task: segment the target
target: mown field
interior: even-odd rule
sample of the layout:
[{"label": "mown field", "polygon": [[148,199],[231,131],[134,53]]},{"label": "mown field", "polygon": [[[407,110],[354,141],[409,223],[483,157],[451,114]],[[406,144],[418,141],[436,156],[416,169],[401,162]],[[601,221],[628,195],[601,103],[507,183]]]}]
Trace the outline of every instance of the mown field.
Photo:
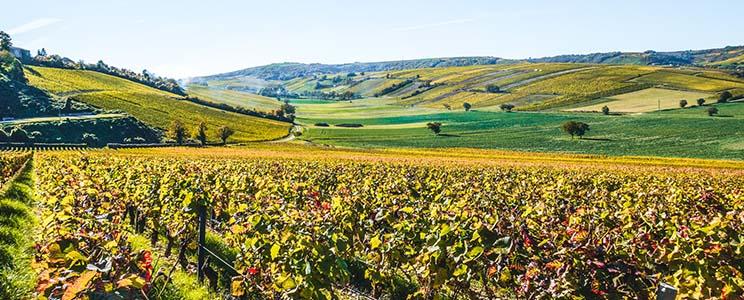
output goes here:
[{"label": "mown field", "polygon": [[[484,111],[458,112],[444,112],[425,114],[368,118],[361,116],[337,119],[330,116],[305,121],[308,125],[300,138],[313,143],[341,146],[385,148],[392,147],[422,147],[445,148],[456,147],[505,149],[544,152],[559,151],[563,152],[611,155],[649,155],[653,156],[744,159],[744,103],[714,104],[720,111],[720,117],[709,117],[706,112],[707,106],[635,115],[609,116],[593,113],[543,113],[521,112],[508,113]],[[583,139],[574,139],[560,130],[561,124],[570,120],[582,121],[589,124],[591,129]],[[364,124],[363,128],[311,127],[315,122],[326,122],[330,124],[353,123]],[[442,122],[442,134],[435,135],[425,127],[427,122]]]},{"label": "mown field", "polygon": [[286,135],[290,126],[286,123],[249,116],[206,107],[184,100],[182,97],[119,78],[91,71],[70,70],[39,67],[31,67],[26,69],[26,76],[32,85],[56,95],[70,98],[107,110],[125,112],[146,123],[157,128],[166,129],[175,119],[183,122],[189,129],[193,128],[201,121],[207,122],[209,128],[208,133],[210,141],[219,141],[215,130],[221,126],[229,126],[236,132],[230,141],[239,142],[269,140],[279,138]]},{"label": "mown field", "polygon": [[[170,148],[48,152],[35,154],[31,178],[23,179],[36,196],[18,204],[20,208],[37,207],[34,214],[41,222],[22,223],[18,229],[40,232],[22,245],[26,256],[14,256],[15,265],[6,269],[14,275],[30,268],[40,277],[19,278],[15,285],[22,294],[40,296],[63,295],[65,299],[111,295],[157,299],[225,298],[228,293],[240,299],[267,298],[331,299],[363,296],[378,298],[574,298],[651,298],[661,281],[677,287],[681,298],[736,298],[742,296],[742,266],[738,250],[744,165],[740,161],[550,154],[464,149],[452,149],[446,153],[430,149],[392,149],[380,150],[334,149],[296,145],[258,145],[251,147]],[[205,205],[212,219],[206,245],[237,271],[211,260],[209,280],[200,285],[194,281],[196,210]],[[217,292],[207,291],[207,283]]]}]

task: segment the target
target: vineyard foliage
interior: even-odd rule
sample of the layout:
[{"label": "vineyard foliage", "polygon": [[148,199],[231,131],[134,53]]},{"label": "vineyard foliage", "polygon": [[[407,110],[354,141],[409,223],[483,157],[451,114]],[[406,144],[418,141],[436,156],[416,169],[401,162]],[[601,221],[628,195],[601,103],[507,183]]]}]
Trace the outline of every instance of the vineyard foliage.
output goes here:
[{"label": "vineyard foliage", "polygon": [[0,153],[0,187],[2,187],[26,162],[31,156],[31,152],[10,152],[8,153]]},{"label": "vineyard foliage", "polygon": [[213,228],[238,253],[234,266],[243,273],[232,279],[231,292],[236,297],[262,296],[316,299],[333,298],[349,285],[377,297],[405,291],[413,298],[457,297],[546,298],[577,296],[587,298],[650,298],[660,280],[678,287],[682,298],[726,297],[731,299],[744,296],[744,237],[744,178],[741,174],[713,171],[676,171],[627,169],[605,172],[600,169],[521,166],[481,166],[450,164],[423,166],[408,162],[356,161],[331,158],[322,160],[254,158],[219,158],[95,153],[37,153],[38,191],[43,208],[37,267],[42,279],[37,289],[45,296],[64,295],[69,299],[86,294],[147,292],[154,273],[148,252],[131,252],[126,237],[132,225],[140,231],[167,236],[168,244],[196,247],[196,207],[204,204],[215,221]]}]

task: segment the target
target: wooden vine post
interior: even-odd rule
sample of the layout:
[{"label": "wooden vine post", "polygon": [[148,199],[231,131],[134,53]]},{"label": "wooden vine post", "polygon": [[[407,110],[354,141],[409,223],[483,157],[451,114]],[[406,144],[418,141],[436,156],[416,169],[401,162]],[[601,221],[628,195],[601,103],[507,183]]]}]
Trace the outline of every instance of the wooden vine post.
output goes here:
[{"label": "wooden vine post", "polygon": [[206,215],[206,209],[204,205],[199,205],[197,209],[198,209],[198,263],[197,267],[198,281],[203,284],[204,278],[204,266],[207,254],[204,248],[205,241],[206,225],[207,220]]}]

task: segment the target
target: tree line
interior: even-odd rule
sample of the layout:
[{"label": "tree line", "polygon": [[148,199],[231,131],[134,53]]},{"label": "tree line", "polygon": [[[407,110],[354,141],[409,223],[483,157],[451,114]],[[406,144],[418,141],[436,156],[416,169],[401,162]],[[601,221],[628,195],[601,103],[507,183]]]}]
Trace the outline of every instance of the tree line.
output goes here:
[{"label": "tree line", "polygon": [[[126,79],[133,81],[158,89],[185,96],[185,92],[175,79],[158,76],[144,69],[140,74],[125,68],[119,68],[108,65],[101,60],[94,64],[88,64],[81,60],[75,61],[69,58],[54,54],[49,55],[44,47],[36,52],[38,54],[26,63],[30,65],[68,69],[85,70],[91,70]],[[0,51],[9,51],[13,45],[11,36],[4,31],[0,31]]]},{"label": "tree line", "polygon": [[90,70],[118,77],[140,83],[147,86],[180,95],[185,96],[186,92],[175,79],[158,76],[145,69],[140,73],[135,72],[125,68],[118,68],[107,64],[101,60],[94,64],[88,64],[81,60],[76,62],[68,58],[59,56],[55,54],[51,55],[47,55],[46,50],[41,48],[29,64],[39,66],[78,70]]},{"label": "tree line", "polygon": [[[189,135],[189,131],[183,123],[178,120],[174,120],[169,127],[168,132],[169,137],[173,139],[178,145],[183,145]],[[208,128],[206,122],[202,121],[197,124],[192,133],[191,137],[199,142],[203,146],[207,144],[207,132]],[[217,134],[224,145],[230,137],[236,132],[228,126],[222,126],[217,129]]]}]

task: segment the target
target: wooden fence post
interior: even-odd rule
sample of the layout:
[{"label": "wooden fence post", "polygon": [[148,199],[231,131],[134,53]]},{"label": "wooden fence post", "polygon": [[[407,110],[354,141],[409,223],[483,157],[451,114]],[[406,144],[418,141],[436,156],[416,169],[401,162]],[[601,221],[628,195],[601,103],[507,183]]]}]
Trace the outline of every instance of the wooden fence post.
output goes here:
[{"label": "wooden fence post", "polygon": [[206,214],[206,209],[204,205],[199,205],[198,208],[198,263],[197,267],[198,281],[203,284],[204,278],[204,265],[206,257],[206,252],[203,246],[205,244],[206,222],[207,221]]}]

